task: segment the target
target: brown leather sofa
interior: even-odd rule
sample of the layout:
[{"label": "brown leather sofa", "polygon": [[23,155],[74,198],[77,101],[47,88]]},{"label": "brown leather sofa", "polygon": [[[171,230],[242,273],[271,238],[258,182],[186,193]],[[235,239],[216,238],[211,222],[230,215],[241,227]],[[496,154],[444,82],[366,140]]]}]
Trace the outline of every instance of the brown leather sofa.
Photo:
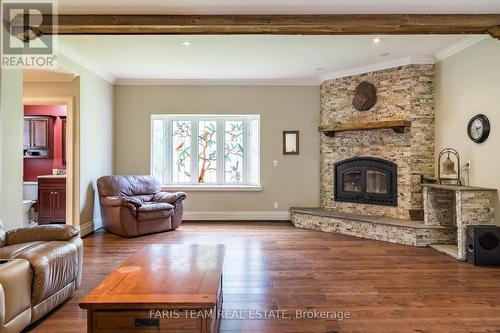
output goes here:
[{"label": "brown leather sofa", "polygon": [[80,285],[82,276],[83,254],[82,240],[78,236],[79,232],[77,228],[65,225],[52,225],[24,228],[5,232],[0,223],[0,333],[16,333],[38,320],[66,300],[70,298]]},{"label": "brown leather sofa", "polygon": [[153,176],[105,176],[98,179],[97,184],[99,194],[104,230],[126,237],[131,237],[176,229],[181,225],[183,214],[183,202],[186,196],[183,192],[171,193],[161,191],[161,184]]}]

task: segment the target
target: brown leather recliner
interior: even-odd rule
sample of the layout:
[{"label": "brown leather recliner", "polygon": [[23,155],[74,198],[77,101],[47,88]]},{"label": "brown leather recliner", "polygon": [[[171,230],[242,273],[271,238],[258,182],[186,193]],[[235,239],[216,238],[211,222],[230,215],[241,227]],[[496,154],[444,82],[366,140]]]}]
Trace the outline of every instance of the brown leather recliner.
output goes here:
[{"label": "brown leather recliner", "polygon": [[180,192],[174,193],[162,192],[160,183],[153,176],[105,176],[98,179],[97,184],[99,194],[104,230],[126,237],[131,237],[176,229],[181,225],[183,214],[183,202],[186,197],[185,193]]},{"label": "brown leather recliner", "polygon": [[73,226],[61,225],[53,225],[30,227],[5,232],[0,223],[0,333],[16,333],[38,320],[63,302],[70,298],[79,287],[81,283],[83,260],[83,249],[82,240],[78,236],[79,230]]}]

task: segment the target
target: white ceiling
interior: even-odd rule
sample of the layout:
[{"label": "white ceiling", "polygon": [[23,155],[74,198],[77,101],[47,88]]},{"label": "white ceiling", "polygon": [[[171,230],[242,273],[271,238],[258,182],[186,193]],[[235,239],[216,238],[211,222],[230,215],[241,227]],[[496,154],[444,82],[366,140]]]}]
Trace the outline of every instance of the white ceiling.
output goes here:
[{"label": "white ceiling", "polygon": [[134,14],[145,13],[158,14],[162,13],[171,14],[232,14],[236,13],[243,14],[314,14],[371,13],[500,13],[500,0],[494,0],[134,0],[58,0],[60,13],[83,13]]},{"label": "white ceiling", "polygon": [[[174,83],[221,80],[253,82],[272,81],[277,83],[292,82],[296,84],[312,84],[329,75],[379,63],[394,63],[405,57],[414,57],[431,56],[457,42],[462,40],[463,36],[380,36],[381,42],[377,44],[373,43],[374,36],[320,36],[212,35],[196,35],[192,36],[59,36],[59,43],[63,52],[111,80],[125,81],[136,80],[170,80]],[[183,46],[182,41],[189,41],[191,46]]]}]

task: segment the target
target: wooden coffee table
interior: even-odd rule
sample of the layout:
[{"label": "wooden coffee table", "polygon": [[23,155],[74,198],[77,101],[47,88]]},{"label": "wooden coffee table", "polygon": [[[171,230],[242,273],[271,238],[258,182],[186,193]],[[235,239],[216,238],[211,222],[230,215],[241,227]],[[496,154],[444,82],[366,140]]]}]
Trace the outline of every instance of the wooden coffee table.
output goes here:
[{"label": "wooden coffee table", "polygon": [[80,307],[87,310],[87,319],[88,332],[124,333],[133,332],[217,332],[219,323],[217,314],[222,304],[222,280],[224,253],[225,249],[223,245],[165,245],[149,245],[140,250],[103,281],[92,291],[79,302]]}]

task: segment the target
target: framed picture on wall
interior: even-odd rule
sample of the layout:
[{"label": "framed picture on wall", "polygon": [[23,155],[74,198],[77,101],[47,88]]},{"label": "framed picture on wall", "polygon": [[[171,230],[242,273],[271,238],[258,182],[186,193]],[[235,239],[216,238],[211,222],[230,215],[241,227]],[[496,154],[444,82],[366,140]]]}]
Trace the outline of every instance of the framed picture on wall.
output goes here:
[{"label": "framed picture on wall", "polygon": [[283,155],[298,155],[299,153],[299,131],[283,131]]}]

